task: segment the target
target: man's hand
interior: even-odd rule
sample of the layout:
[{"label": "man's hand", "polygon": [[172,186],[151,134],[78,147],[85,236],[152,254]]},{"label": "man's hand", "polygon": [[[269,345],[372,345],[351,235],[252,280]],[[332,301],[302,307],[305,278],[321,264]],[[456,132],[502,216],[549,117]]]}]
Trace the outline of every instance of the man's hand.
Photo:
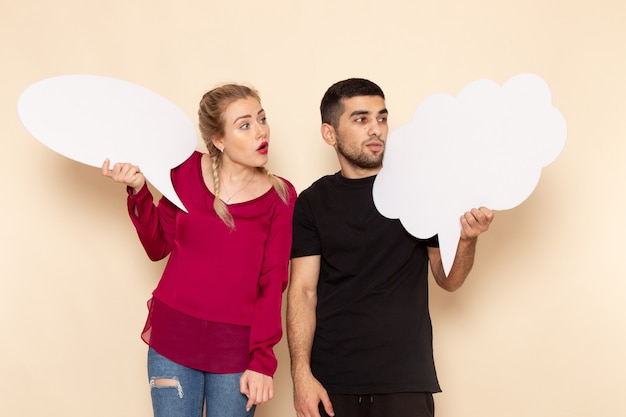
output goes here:
[{"label": "man's hand", "polygon": [[310,374],[294,377],[294,405],[298,417],[320,417],[319,408],[319,404],[321,401],[328,416],[334,416],[334,411],[329,397],[327,392],[318,380]]},{"label": "man's hand", "polygon": [[460,219],[462,227],[461,234],[461,239],[471,240],[476,238],[481,234],[487,231],[494,217],[494,212],[487,208],[482,207],[478,208],[475,208],[463,214]]}]

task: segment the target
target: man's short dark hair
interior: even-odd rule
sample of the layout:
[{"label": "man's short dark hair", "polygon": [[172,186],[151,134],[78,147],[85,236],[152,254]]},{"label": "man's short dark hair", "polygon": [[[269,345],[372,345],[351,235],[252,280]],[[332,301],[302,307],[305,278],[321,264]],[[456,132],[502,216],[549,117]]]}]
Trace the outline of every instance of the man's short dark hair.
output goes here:
[{"label": "man's short dark hair", "polygon": [[378,96],[384,99],[385,97],[381,88],[376,84],[366,79],[358,78],[350,78],[333,84],[326,92],[323,97],[321,103],[320,108],[322,123],[328,123],[336,129],[339,123],[339,119],[344,110],[343,100],[357,96]]}]

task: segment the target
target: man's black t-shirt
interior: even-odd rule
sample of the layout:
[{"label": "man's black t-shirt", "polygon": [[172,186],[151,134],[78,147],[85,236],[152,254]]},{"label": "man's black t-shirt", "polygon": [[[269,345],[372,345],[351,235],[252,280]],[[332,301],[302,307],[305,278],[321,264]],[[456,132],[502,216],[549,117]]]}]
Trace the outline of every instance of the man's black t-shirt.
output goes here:
[{"label": "man's black t-shirt", "polygon": [[406,392],[439,392],[432,351],[432,329],[428,306],[428,263],[427,246],[439,246],[436,237],[426,240],[417,239],[406,232],[399,220],[385,218],[376,210],[371,192],[375,178],[347,179],[338,173],[320,179],[300,194],[295,205],[292,258],[321,254],[320,275],[317,290],[317,315],[311,362],[313,374],[331,394],[364,394]]}]

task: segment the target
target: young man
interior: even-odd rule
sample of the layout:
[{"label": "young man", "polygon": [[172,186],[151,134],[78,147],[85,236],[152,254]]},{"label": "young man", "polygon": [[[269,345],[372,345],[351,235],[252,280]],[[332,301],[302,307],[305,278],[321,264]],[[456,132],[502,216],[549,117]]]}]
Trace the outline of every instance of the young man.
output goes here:
[{"label": "young man", "polygon": [[444,274],[436,236],[425,241],[409,236],[398,220],[388,219],[379,214],[374,205],[372,191],[375,176],[381,169],[388,129],[384,94],[376,84],[364,79],[346,79],[330,87],[321,101],[322,135],[325,142],[335,148],[341,168],[340,172],[320,178],[299,196],[295,208],[290,286],[288,291],[287,332],[291,359],[295,406],[298,417],[338,416],[387,416],[400,417],[435,416],[432,393],[440,391],[435,371],[432,348],[432,331],[428,305],[428,267],[429,263],[438,286],[453,292],[462,285],[473,264],[477,237],[487,230],[494,214],[487,208],[473,209],[461,217],[462,231],[456,258],[448,276]]}]

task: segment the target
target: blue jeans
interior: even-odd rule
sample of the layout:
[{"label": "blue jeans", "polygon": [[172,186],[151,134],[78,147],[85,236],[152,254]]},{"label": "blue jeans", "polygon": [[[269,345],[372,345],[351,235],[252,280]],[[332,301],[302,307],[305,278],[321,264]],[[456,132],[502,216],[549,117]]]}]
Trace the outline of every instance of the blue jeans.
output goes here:
[{"label": "blue jeans", "polygon": [[148,356],[148,371],[154,415],[156,417],[202,417],[203,409],[206,405],[206,417],[253,417],[255,409],[254,405],[250,411],[246,412],[247,397],[240,392],[239,381],[242,374],[218,374],[201,371],[178,364],[160,355],[153,349],[149,347]]}]

